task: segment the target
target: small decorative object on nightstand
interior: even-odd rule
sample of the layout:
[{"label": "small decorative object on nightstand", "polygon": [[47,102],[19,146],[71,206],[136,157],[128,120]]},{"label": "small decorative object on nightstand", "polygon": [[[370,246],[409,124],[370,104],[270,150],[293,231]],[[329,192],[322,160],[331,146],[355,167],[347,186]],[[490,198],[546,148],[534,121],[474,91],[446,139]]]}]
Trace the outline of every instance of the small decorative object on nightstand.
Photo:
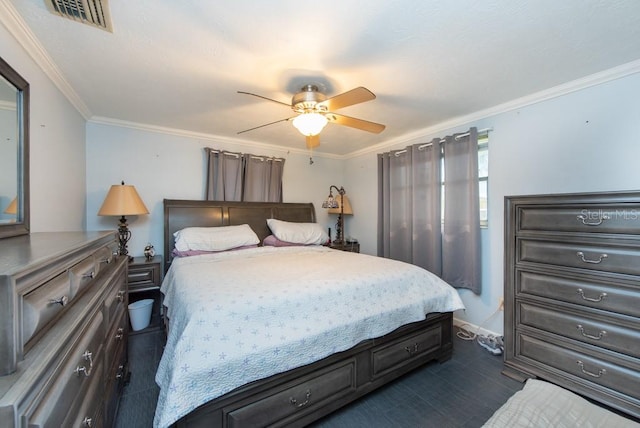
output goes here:
[{"label": "small decorative object on nightstand", "polygon": [[149,328],[160,327],[161,323],[161,318],[162,296],[160,292],[160,287],[162,280],[162,255],[154,255],[149,259],[147,259],[145,247],[145,257],[135,257],[128,265],[128,273],[127,280],[130,303],[145,299],[153,299],[154,301],[151,318],[151,322]]},{"label": "small decorative object on nightstand", "polygon": [[146,259],[146,261],[151,261],[155,255],[155,250],[153,246],[149,243],[144,249],[144,255]]}]

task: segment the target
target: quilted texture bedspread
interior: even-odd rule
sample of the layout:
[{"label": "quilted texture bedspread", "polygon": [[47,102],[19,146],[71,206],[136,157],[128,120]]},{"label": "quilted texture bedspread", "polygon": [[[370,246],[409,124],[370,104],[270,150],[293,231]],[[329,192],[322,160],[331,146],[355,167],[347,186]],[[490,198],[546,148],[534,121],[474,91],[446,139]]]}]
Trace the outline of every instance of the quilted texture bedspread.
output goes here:
[{"label": "quilted texture bedspread", "polygon": [[425,319],[425,313],[448,312],[464,308],[456,290],[430,272],[412,265],[387,259],[315,246],[311,247],[265,247],[175,259],[162,284],[170,327],[165,350],[156,375],[160,391],[154,423],[154,427],[167,427],[197,407],[244,384],[317,361],[331,354],[351,348],[363,340],[382,336],[405,324]]}]

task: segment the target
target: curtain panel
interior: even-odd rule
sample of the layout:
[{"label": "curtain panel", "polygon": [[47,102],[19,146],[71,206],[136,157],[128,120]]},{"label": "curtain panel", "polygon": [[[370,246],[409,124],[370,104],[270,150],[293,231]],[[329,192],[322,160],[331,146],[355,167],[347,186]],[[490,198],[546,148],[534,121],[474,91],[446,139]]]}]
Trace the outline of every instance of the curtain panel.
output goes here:
[{"label": "curtain panel", "polygon": [[[404,149],[378,154],[378,255],[403,261],[420,266],[436,274],[455,287],[468,288],[479,294],[481,290],[478,169],[477,128],[471,128],[469,133],[450,136],[443,139],[435,139],[428,143],[409,146]],[[442,190],[444,186],[444,208],[442,204]]]},{"label": "curtain panel", "polygon": [[217,150],[209,148],[204,148],[207,160],[207,172],[205,196],[207,200],[230,201],[279,202],[283,201],[282,186],[283,173],[285,159]]}]

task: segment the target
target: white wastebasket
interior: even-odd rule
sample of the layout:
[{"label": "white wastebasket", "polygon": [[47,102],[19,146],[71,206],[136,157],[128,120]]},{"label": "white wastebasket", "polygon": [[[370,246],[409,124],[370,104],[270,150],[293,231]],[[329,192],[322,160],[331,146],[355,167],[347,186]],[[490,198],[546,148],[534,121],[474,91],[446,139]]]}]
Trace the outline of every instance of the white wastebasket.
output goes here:
[{"label": "white wastebasket", "polygon": [[144,299],[131,303],[128,307],[130,320],[133,331],[138,331],[144,329],[149,325],[154,301],[154,299]]}]

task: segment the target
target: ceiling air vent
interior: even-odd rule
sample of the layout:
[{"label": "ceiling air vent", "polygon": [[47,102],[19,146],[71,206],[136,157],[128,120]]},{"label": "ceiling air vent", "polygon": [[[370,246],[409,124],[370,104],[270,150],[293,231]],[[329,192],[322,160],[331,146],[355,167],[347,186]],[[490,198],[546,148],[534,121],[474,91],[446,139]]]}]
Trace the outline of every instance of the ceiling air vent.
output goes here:
[{"label": "ceiling air vent", "polygon": [[48,9],[54,14],[93,26],[100,28],[107,31],[112,32],[112,27],[108,4],[108,0],[45,0]]}]

